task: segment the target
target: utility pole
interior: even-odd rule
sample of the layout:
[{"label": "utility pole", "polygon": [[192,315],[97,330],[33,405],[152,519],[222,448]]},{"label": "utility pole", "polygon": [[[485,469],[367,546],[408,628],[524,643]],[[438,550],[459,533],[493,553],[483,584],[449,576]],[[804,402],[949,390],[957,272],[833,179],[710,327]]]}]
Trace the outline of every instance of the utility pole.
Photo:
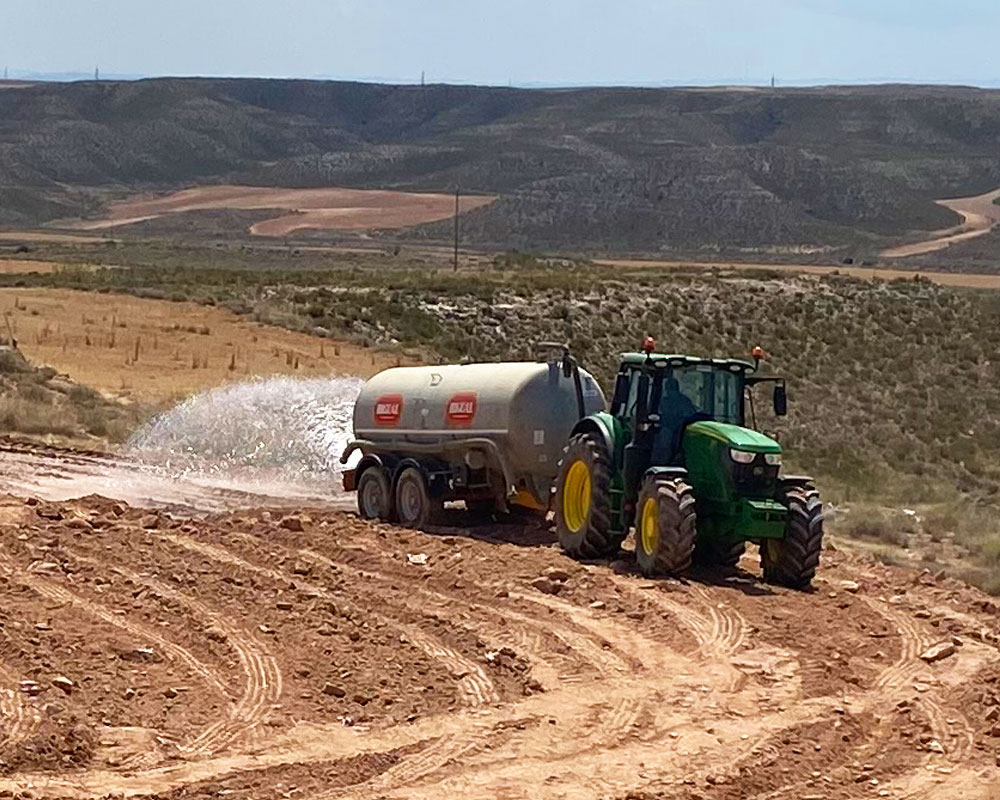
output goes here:
[{"label": "utility pole", "polygon": [[421,74],[421,84],[420,82],[421,87],[425,87],[425,71],[422,71]]},{"label": "utility pole", "polygon": [[459,209],[460,187],[456,185],[455,200],[454,233],[454,254],[453,271],[458,272],[459,240]]},{"label": "utility pole", "polygon": [[95,66],[94,78],[95,82],[100,80],[100,77],[99,66]]}]

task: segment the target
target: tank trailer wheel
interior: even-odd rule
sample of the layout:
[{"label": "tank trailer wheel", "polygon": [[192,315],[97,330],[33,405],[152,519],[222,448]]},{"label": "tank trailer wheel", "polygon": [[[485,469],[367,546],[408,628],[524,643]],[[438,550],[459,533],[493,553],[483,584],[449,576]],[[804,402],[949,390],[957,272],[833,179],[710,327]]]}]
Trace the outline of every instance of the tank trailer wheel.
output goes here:
[{"label": "tank trailer wheel", "polygon": [[763,574],[766,581],[796,589],[807,588],[815,575],[819,562],[822,548],[823,526],[822,506],[818,492],[813,487],[797,486],[780,491],[778,499],[788,510],[784,538],[780,540],[768,539],[761,542],[760,549]]},{"label": "tank trailer wheel", "polygon": [[565,552],[575,559],[595,559],[615,554],[621,543],[621,537],[611,533],[611,468],[610,457],[602,440],[593,434],[583,433],[571,437],[558,464],[555,499],[555,519],[558,541]]},{"label": "tank trailer wheel", "polygon": [[695,501],[692,488],[682,480],[648,476],[642,483],[636,513],[636,558],[641,571],[646,575],[681,573],[690,566],[694,552],[697,533],[696,524]]},{"label": "tank trailer wheel", "polygon": [[693,559],[695,563],[708,566],[721,566],[727,568],[736,568],[746,549],[746,542],[742,540],[735,541],[723,538],[700,538],[696,544]]},{"label": "tank trailer wheel", "polygon": [[395,514],[394,498],[389,477],[385,470],[378,466],[371,466],[363,472],[358,481],[357,490],[358,511],[362,518],[370,520],[393,521]]},{"label": "tank trailer wheel", "polygon": [[431,497],[425,477],[419,469],[411,466],[404,469],[397,479],[395,493],[396,516],[402,526],[419,529],[434,523],[442,506],[441,502]]}]

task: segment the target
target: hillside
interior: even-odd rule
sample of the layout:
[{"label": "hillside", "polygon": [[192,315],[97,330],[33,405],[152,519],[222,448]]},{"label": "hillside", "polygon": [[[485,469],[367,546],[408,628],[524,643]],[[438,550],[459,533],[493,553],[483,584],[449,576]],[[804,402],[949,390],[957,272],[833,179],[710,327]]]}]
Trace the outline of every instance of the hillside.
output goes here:
[{"label": "hillside", "polygon": [[[371,348],[373,359],[409,355],[428,360],[533,358],[532,342],[564,339],[608,388],[612,383],[618,353],[635,348],[642,334],[653,333],[667,350],[700,354],[738,355],[757,342],[767,350],[774,370],[790,379],[791,410],[787,419],[772,418],[764,395],[756,401],[760,426],[780,433],[793,469],[816,475],[828,500],[853,509],[844,523],[879,542],[895,545],[923,542],[918,555],[1000,592],[1000,525],[995,514],[1000,494],[1000,387],[996,354],[1000,344],[996,293],[944,288],[919,279],[877,283],[839,276],[789,276],[774,272],[739,270],[714,272],[615,267],[499,258],[494,265],[452,273],[416,258],[327,256],[326,269],[309,260],[318,256],[246,255],[258,268],[193,268],[186,265],[221,257],[217,251],[190,249],[178,254],[163,253],[141,267],[67,271],[34,275],[0,275],[0,284],[98,290],[219,305],[262,321]],[[919,508],[922,521],[912,518],[885,519],[884,509]]]},{"label": "hillside", "polygon": [[[177,189],[191,184],[225,182],[288,187],[334,186],[449,191],[458,183],[469,193],[499,194],[496,204],[467,213],[462,230],[470,241],[507,247],[630,252],[713,252],[717,250],[786,253],[864,254],[908,237],[908,231],[943,229],[958,222],[957,215],[933,203],[938,198],[982,193],[1000,186],[1000,92],[953,87],[875,87],[771,90],[639,89],[530,90],[438,85],[425,87],[302,81],[166,79],[123,83],[47,84],[0,92],[0,226],[26,226],[66,217],[95,216],[106,201],[137,191]],[[437,223],[412,231],[414,237],[446,237],[450,223]],[[975,247],[995,248],[996,238],[984,238]]]}]

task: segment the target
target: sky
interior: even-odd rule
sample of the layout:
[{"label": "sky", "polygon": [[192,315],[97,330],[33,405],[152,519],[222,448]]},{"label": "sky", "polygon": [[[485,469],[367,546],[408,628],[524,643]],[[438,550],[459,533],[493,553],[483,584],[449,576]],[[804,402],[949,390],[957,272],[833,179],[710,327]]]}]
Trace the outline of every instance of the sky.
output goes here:
[{"label": "sky", "polygon": [[1000,86],[1000,0],[544,0],[0,0],[0,64],[13,76],[91,74],[97,66],[104,76],[248,76],[343,79],[417,83],[424,72],[427,81],[500,85],[670,85],[768,82],[773,74],[779,85],[902,81]]}]

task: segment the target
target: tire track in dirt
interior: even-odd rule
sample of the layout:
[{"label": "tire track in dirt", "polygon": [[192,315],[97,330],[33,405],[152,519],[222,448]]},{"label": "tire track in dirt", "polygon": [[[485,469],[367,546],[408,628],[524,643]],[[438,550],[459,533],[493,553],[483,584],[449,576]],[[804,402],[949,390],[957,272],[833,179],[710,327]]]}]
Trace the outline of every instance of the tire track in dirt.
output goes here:
[{"label": "tire track in dirt", "polygon": [[71,605],[109,625],[125,631],[137,638],[154,643],[162,650],[185,664],[196,674],[202,677],[207,685],[224,697],[230,697],[230,691],[226,679],[217,671],[210,668],[185,648],[168,639],[146,626],[129,620],[102,605],[86,599],[64,588],[52,580],[38,577],[23,569],[0,550],[0,570],[13,580],[26,586],[39,595],[59,605]]},{"label": "tire track in dirt", "polygon": [[946,711],[932,692],[934,687],[918,685],[917,679],[928,666],[919,658],[934,641],[911,616],[892,607],[889,603],[864,597],[865,602],[898,630],[901,638],[901,652],[899,657],[879,675],[874,683],[876,692],[880,693],[886,702],[911,699],[914,706],[926,715],[933,738],[942,746],[943,753],[929,752],[921,768],[914,772],[915,784],[901,797],[914,798],[935,794],[938,785],[927,781],[926,771],[940,755],[951,763],[962,764],[973,755],[975,736],[974,730],[961,710],[953,707]]},{"label": "tire track in dirt", "polygon": [[[590,633],[578,627],[555,624],[550,620],[543,621],[511,609],[501,611],[463,596],[452,596],[440,591],[418,586],[412,589],[414,594],[443,604],[453,610],[476,611],[489,619],[478,622],[477,632],[485,638],[497,640],[498,622],[505,626],[516,621],[521,650],[533,660],[547,668],[550,675],[557,675],[558,667],[551,659],[551,652],[544,648],[544,636],[552,637],[570,652],[579,655],[577,665],[594,669],[600,674],[614,674],[620,672],[624,662],[612,660],[607,654],[605,639],[595,642]],[[353,572],[359,576],[390,586],[396,579],[391,575],[333,559],[312,549],[283,549],[322,566]],[[403,600],[403,606],[412,611],[419,611],[423,606]],[[572,680],[583,680],[579,675],[561,673],[558,678],[568,677]]]},{"label": "tire track in dirt", "polygon": [[232,624],[223,616],[199,601],[160,582],[116,567],[115,572],[149,588],[154,594],[173,600],[187,607],[195,615],[208,621],[225,635],[226,645],[234,651],[240,663],[246,682],[240,697],[230,709],[226,719],[218,721],[179,749],[190,754],[213,754],[247,737],[265,720],[270,707],[278,702],[283,688],[282,674],[273,655],[244,630]]},{"label": "tire track in dirt", "polygon": [[[112,567],[110,571],[138,585],[145,586],[155,596],[175,602],[185,607],[193,614],[224,634],[226,646],[230,647],[237,656],[246,680],[243,691],[231,706],[226,718],[216,721],[188,743],[179,745],[181,751],[188,754],[212,754],[253,732],[264,720],[269,710],[279,699],[283,684],[281,672],[273,655],[244,630],[232,624],[222,615],[194,597],[153,578],[119,567]],[[73,559],[99,569],[107,567],[102,561],[68,550]]]},{"label": "tire track in dirt", "polygon": [[[932,735],[945,749],[945,756],[950,762],[963,763],[973,754],[974,732],[963,714],[956,709],[946,712],[929,691],[919,694],[914,685],[922,672],[929,667],[919,657],[933,641],[911,616],[894,608],[888,603],[868,598],[862,598],[867,605],[898,630],[900,637],[900,653],[894,661],[880,672],[872,682],[872,688],[855,700],[861,708],[879,714],[888,714],[894,705],[905,699],[912,700],[913,706],[926,716]],[[909,774],[916,776],[917,787],[911,791],[891,796],[913,800],[935,790],[939,784],[926,780],[927,766],[938,754],[931,752],[917,771]],[[785,785],[772,792],[757,796],[762,800],[774,800],[811,793],[812,789],[807,781],[799,780]],[[859,760],[859,753],[870,746],[875,731],[871,731],[862,741],[856,742],[838,760],[824,766],[826,772]],[[859,790],[858,796],[867,796],[871,792]],[[952,731],[953,724],[959,727],[958,733]]]},{"label": "tire track in dirt", "polygon": [[733,657],[748,644],[749,625],[744,617],[729,604],[716,601],[704,587],[692,584],[686,598],[695,600],[695,604],[689,604],[671,599],[659,590],[657,584],[641,584],[649,589],[643,589],[626,579],[616,578],[615,583],[633,597],[646,599],[673,618],[696,639],[697,647],[690,655],[695,655],[717,668],[721,667],[728,672],[727,691],[736,691],[746,679],[745,674],[732,664]]},{"label": "tire track in dirt", "polygon": [[[549,634],[580,652],[598,672],[600,689],[595,693],[572,689],[560,691],[566,706],[576,706],[574,716],[581,719],[570,738],[549,744],[548,754],[555,759],[571,758],[578,753],[601,752],[621,746],[641,728],[643,721],[655,722],[660,695],[654,692],[608,691],[610,681],[634,680],[634,674],[646,670],[646,663],[653,661],[664,673],[665,648],[615,624],[599,620],[593,611],[550,596],[509,592],[510,598],[545,610],[549,615],[545,620],[505,608],[501,615],[508,620],[516,620],[527,628],[543,625]],[[460,761],[477,747],[476,740],[482,735],[475,729],[437,742],[425,759],[421,753],[408,758],[379,778],[378,791],[399,791],[415,782],[441,778],[449,765]],[[296,554],[314,563],[351,571],[370,579],[391,583],[392,577],[331,559],[313,550],[301,548]],[[452,597],[432,590],[418,589],[418,594],[444,600],[450,605],[468,610],[470,600]],[[653,741],[666,735],[666,730],[651,724],[644,729],[643,739]],[[412,770],[408,765],[413,759],[420,759]],[[554,611],[559,622],[551,617]]]},{"label": "tire track in dirt", "polygon": [[11,688],[0,688],[0,748],[9,747],[15,745],[31,736],[38,728],[41,722],[41,717],[38,711],[23,698],[17,677],[0,664],[0,684]]},{"label": "tire track in dirt", "polygon": [[[443,665],[458,678],[459,690],[467,705],[476,706],[500,702],[499,694],[483,668],[448,647],[444,643],[413,625],[389,618],[369,608],[364,608],[352,603],[353,610],[371,617],[407,636],[413,644]],[[246,571],[264,575],[283,584],[288,582],[289,576],[283,571],[253,563],[228,550],[181,536],[166,534],[164,538],[183,548],[199,553],[218,562],[230,564]],[[298,584],[324,598],[345,605],[345,598],[328,590],[319,584],[296,578]]]},{"label": "tire track in dirt", "polygon": [[[573,680],[584,680],[578,673],[557,674],[558,665],[552,661],[552,653],[544,647],[545,636],[554,639],[570,652],[580,656],[575,660],[578,666],[594,669],[598,674],[619,674],[625,666],[625,661],[609,656],[607,641],[578,626],[560,624],[548,619],[541,620],[508,608],[502,610],[477,602],[466,596],[455,596],[421,586],[414,586],[409,590],[413,594],[441,604],[454,611],[468,612],[475,611],[485,616],[487,620],[472,620],[479,635],[502,645],[498,631],[516,622],[514,643],[522,645],[519,650],[544,667],[551,676]],[[287,553],[324,567],[348,571],[366,579],[376,581],[390,588],[400,580],[391,575],[333,559],[310,548],[297,549],[278,545]],[[427,604],[403,599],[399,604],[412,613],[426,614]],[[379,596],[380,602],[389,604],[396,602],[396,598]],[[242,533],[239,538],[253,541],[254,537]]]}]

